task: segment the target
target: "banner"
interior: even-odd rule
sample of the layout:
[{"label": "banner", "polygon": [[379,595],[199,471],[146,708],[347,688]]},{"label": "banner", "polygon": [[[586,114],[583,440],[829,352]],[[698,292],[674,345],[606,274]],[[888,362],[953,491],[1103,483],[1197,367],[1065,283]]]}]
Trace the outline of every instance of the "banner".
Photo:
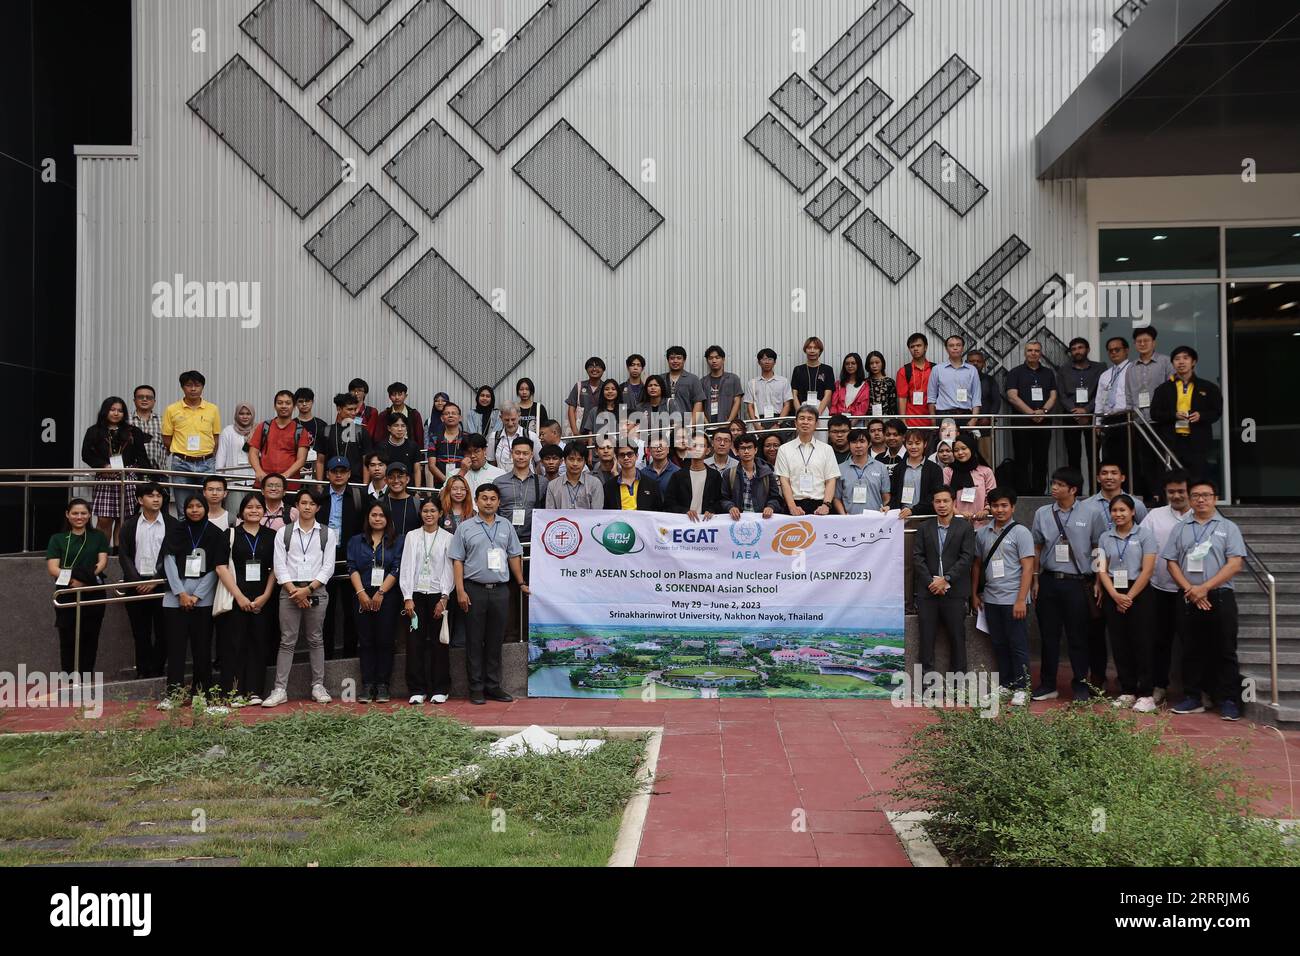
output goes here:
[{"label": "banner", "polygon": [[529,695],[541,697],[889,697],[894,673],[903,669],[903,525],[897,514],[763,519],[749,513],[736,522],[725,515],[694,523],[682,515],[629,511],[538,510],[533,515],[529,610]]}]

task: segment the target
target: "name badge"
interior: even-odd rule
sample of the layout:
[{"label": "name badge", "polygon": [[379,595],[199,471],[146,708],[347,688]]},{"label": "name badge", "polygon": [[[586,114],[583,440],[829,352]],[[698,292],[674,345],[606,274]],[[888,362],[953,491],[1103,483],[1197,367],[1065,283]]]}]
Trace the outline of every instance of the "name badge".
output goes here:
[{"label": "name badge", "polygon": [[956,400],[960,402],[964,402],[968,400],[968,390],[964,388],[958,388],[956,391]]},{"label": "name badge", "polygon": [[512,525],[516,527],[521,527],[524,525],[526,516],[526,509],[520,508],[515,508],[512,512]]},{"label": "name badge", "polygon": [[247,583],[259,583],[261,580],[261,567],[259,562],[253,561],[248,561],[245,567],[245,578]]},{"label": "name badge", "polygon": [[307,453],[306,461],[309,463],[313,463],[317,458],[317,453],[315,449],[309,447]]},{"label": "name badge", "polygon": [[185,567],[185,577],[190,578],[197,578],[203,575],[203,566],[204,562],[202,553],[195,552],[186,556]]},{"label": "name badge", "polygon": [[505,554],[503,549],[499,548],[493,548],[489,550],[487,557],[487,570],[500,572],[505,568]]},{"label": "name badge", "polygon": [[352,424],[359,427],[364,427],[364,420],[360,415],[352,419]]},{"label": "name badge", "polygon": [[124,466],[123,455],[118,454],[110,456],[109,463],[109,468],[121,470]]},{"label": "name badge", "polygon": [[56,579],[56,586],[66,586],[70,584],[72,571],[66,568],[60,571]]},{"label": "name badge", "polygon": [[1070,556],[1069,545],[1066,543],[1059,543],[1055,545],[1054,552],[1055,562],[1062,564],[1070,564]]},{"label": "name badge", "polygon": [[814,492],[814,480],[812,475],[808,474],[802,474],[798,481],[798,492],[801,497],[810,497]]},{"label": "name badge", "polygon": [[766,418],[775,416],[775,409],[769,404],[763,406],[762,413],[762,417]]},{"label": "name badge", "polygon": [[1031,387],[1031,400],[1037,402],[1043,401],[1044,397],[1043,388],[1039,386]]},{"label": "name badge", "polygon": [[916,487],[913,485],[905,485],[902,494],[902,502],[906,505],[911,505],[915,503],[916,495]]},{"label": "name badge", "polygon": [[1077,388],[1075,394],[1076,405],[1083,406],[1088,403],[1088,390],[1085,388]]},{"label": "name badge", "polygon": [[200,450],[200,439],[198,435],[191,435],[187,437],[186,449],[190,452],[196,452]]},{"label": "name badge", "polygon": [[370,586],[376,588],[382,585],[385,575],[383,566],[375,566],[371,568],[370,579]]},{"label": "name badge", "polygon": [[989,564],[989,578],[996,579],[1004,577],[1005,573],[1005,561],[1001,558],[993,558]]},{"label": "name badge", "polygon": [[871,416],[874,418],[879,418],[883,417],[883,405],[878,403],[873,403],[871,406]]},{"label": "name badge", "polygon": [[1139,408],[1148,408],[1150,405],[1150,393],[1146,391],[1141,391],[1138,395],[1138,404]]},{"label": "name badge", "polygon": [[711,401],[709,407],[709,416],[716,417],[719,413],[719,402],[715,401]]},{"label": "name badge", "polygon": [[1185,570],[1189,572],[1204,572],[1204,558],[1209,552],[1212,544],[1207,540],[1195,546],[1187,553],[1185,566]]},{"label": "name badge", "polygon": [[867,501],[867,488],[862,485],[855,485],[852,494],[852,502],[855,504],[865,504]]},{"label": "name badge", "polygon": [[973,487],[965,487],[960,490],[959,500],[963,502],[973,503],[976,499],[976,489]]},{"label": "name badge", "polygon": [[1112,577],[1115,588],[1120,589],[1127,589],[1129,586],[1128,570],[1124,568],[1112,569]]},{"label": "name badge", "polygon": [[915,406],[923,406],[926,404],[925,393],[921,391],[913,391],[911,404]]}]

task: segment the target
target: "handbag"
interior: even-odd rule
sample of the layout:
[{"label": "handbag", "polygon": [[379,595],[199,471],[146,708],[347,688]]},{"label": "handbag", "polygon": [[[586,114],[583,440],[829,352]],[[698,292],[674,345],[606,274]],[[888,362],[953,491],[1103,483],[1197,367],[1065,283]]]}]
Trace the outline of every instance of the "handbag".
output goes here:
[{"label": "handbag", "polygon": [[450,607],[442,615],[439,637],[439,643],[449,646],[450,640],[449,620],[450,614]]},{"label": "handbag", "polygon": [[[212,616],[217,617],[231,610],[234,604],[233,595],[218,576],[212,607]],[[232,526],[229,530],[229,541],[232,556],[228,561],[228,567],[234,575],[235,569],[233,562],[233,544],[235,530]]]}]

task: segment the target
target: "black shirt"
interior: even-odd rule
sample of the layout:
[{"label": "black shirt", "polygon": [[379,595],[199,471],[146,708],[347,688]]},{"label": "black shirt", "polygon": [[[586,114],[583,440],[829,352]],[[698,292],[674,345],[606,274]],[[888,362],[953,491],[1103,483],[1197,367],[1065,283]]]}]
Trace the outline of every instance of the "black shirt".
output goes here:
[{"label": "black shirt", "polygon": [[[231,551],[231,562],[234,566],[235,579],[243,595],[250,600],[256,599],[265,591],[266,583],[274,576],[274,549],[276,532],[264,526],[260,527],[256,536],[250,536],[240,523],[234,530],[234,539]],[[247,572],[248,565],[255,561],[260,567],[259,581],[249,581]]]},{"label": "black shirt", "polygon": [[349,462],[353,481],[360,480],[363,473],[362,463],[365,455],[371,451],[372,443],[368,433],[365,428],[350,422],[344,425],[334,424],[323,424],[317,429],[314,445],[319,460],[328,463],[329,459],[338,456],[346,458]]},{"label": "black shirt", "polygon": [[391,441],[386,440],[377,445],[374,450],[387,465],[400,461],[406,468],[408,473],[414,478],[414,464],[425,461],[425,452],[412,440],[408,438],[400,445],[394,445]]},{"label": "black shirt", "polygon": [[[1055,372],[1045,364],[1040,364],[1037,370],[1031,369],[1026,362],[1014,368],[1008,373],[1005,383],[1005,390],[1017,389],[1019,400],[1034,410],[1045,406],[1047,401],[1056,390],[1056,381]],[[1035,387],[1042,387],[1042,398],[1035,401],[1031,390]],[[1014,413],[1019,410],[1014,407],[1008,410]]]},{"label": "black shirt", "polygon": [[[790,378],[791,387],[801,404],[819,402],[826,393],[833,392],[835,385],[835,375],[830,366],[824,363],[819,364],[814,371],[804,362],[792,371]],[[816,399],[809,399],[809,392],[814,395]]]},{"label": "black shirt", "polygon": [[421,526],[420,510],[421,500],[409,494],[405,498],[397,499],[386,494],[382,500],[389,510],[394,524],[397,529],[397,538],[402,541],[406,533]]}]

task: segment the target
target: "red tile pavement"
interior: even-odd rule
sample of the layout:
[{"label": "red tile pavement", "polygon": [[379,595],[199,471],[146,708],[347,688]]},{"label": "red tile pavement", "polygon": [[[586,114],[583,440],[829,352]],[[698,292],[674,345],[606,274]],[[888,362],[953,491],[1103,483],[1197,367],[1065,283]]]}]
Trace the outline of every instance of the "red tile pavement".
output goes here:
[{"label": "red tile pavement", "polygon": [[[456,700],[434,710],[478,725],[536,723],[554,726],[659,726],[664,729],[656,780],[636,862],[642,866],[905,866],[909,863],[883,812],[891,807],[892,768],[910,731],[931,718],[926,709],[894,708],[888,700],[872,702],[741,699],[644,702],[636,700],[530,699],[478,707]],[[1271,793],[1255,801],[1256,811],[1275,816],[1300,816],[1295,794],[1300,777],[1300,735],[1243,722],[1223,723],[1215,712],[1172,719],[1170,734],[1240,766]],[[0,732],[67,729],[86,725],[73,719],[70,709],[21,709],[0,712]],[[318,705],[297,701],[273,711],[255,708],[238,712],[237,720],[252,722]],[[139,704],[106,703],[104,720],[119,719]],[[166,719],[151,708],[141,718],[147,725]],[[365,705],[327,705],[361,711]]]}]

